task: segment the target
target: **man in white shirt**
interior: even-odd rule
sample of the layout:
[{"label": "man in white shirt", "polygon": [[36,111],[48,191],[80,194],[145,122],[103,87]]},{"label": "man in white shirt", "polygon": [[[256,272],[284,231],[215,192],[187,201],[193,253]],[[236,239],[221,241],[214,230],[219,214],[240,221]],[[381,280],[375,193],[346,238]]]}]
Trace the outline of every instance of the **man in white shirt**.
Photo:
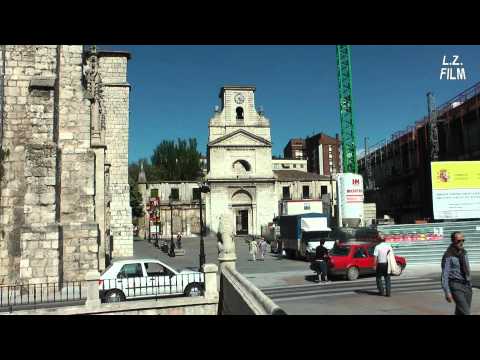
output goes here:
[{"label": "man in white shirt", "polygon": [[390,275],[388,272],[388,253],[393,250],[390,245],[386,243],[383,234],[379,233],[380,243],[375,247],[374,252],[374,265],[376,269],[376,277],[377,287],[381,296],[385,295],[382,279],[383,276],[385,280],[386,296],[389,297],[391,296],[391,286]]}]

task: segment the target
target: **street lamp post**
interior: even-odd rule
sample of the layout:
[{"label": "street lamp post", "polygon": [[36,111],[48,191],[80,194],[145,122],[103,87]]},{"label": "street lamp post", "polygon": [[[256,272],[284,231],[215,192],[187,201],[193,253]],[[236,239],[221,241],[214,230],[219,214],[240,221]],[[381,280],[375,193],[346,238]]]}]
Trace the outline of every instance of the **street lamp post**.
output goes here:
[{"label": "street lamp post", "polygon": [[202,193],[206,193],[210,192],[210,188],[204,183],[202,181],[199,185],[200,193],[200,204],[199,202],[200,208],[200,252],[199,259],[200,269],[202,269],[202,266],[205,264],[206,260],[204,245],[204,241],[203,234],[204,231],[203,226],[203,210],[202,197]]},{"label": "street lamp post", "polygon": [[170,194],[169,199],[169,204],[171,212],[171,233],[170,250],[170,255],[174,254],[175,245],[173,239],[173,210],[172,197]]}]

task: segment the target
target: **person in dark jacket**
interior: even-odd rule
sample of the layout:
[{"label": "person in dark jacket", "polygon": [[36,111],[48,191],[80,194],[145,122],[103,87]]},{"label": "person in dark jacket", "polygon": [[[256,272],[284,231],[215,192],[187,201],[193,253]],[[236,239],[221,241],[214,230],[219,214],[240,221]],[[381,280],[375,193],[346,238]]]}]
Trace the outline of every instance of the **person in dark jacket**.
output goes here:
[{"label": "person in dark jacket", "polygon": [[318,277],[316,282],[320,282],[320,277],[322,282],[328,282],[327,273],[327,265],[328,253],[328,249],[324,247],[325,240],[321,240],[320,245],[316,248],[315,259],[316,266],[317,270],[317,277]]},{"label": "person in dark jacket", "polygon": [[462,232],[453,232],[451,235],[451,244],[446,251],[442,259],[442,287],[444,291],[446,300],[450,303],[455,301],[455,315],[470,315],[470,311],[472,298],[472,287],[470,273],[470,267],[467,252],[464,248],[464,236]]}]

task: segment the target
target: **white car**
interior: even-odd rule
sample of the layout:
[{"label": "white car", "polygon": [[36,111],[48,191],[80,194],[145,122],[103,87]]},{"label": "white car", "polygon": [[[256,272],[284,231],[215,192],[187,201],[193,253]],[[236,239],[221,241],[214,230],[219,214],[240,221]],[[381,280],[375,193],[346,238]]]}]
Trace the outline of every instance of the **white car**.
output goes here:
[{"label": "white car", "polygon": [[100,298],[105,302],[113,302],[124,301],[127,299],[133,299],[175,295],[196,296],[202,295],[204,290],[204,274],[190,269],[186,269],[179,272],[160,261],[156,259],[130,259],[128,260],[119,260],[114,262],[104,271],[99,280]]}]

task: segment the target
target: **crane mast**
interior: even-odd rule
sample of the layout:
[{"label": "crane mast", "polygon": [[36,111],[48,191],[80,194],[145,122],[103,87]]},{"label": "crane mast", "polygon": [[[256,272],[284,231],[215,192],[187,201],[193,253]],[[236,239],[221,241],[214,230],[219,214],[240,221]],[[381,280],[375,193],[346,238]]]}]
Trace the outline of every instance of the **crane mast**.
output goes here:
[{"label": "crane mast", "polygon": [[349,45],[337,45],[336,48],[337,72],[339,88],[340,120],[341,124],[342,155],[343,171],[345,173],[358,173],[358,166],[356,156],[356,147],[355,126],[353,112],[352,83],[351,58]]}]

